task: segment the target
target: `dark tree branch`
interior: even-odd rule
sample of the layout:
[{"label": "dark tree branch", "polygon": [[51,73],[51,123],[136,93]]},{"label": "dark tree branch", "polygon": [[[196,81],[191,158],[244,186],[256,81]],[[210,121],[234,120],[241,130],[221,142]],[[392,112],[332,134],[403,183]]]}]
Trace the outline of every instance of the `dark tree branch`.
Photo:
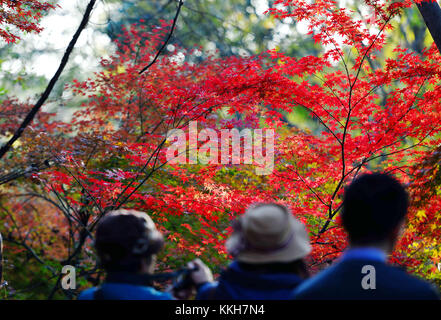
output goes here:
[{"label": "dark tree branch", "polygon": [[424,1],[416,5],[418,8],[432,37],[437,47],[439,52],[441,53],[441,9],[438,3],[435,1],[428,0],[430,1]]},{"label": "dark tree branch", "polygon": [[66,50],[59,66],[56,72],[38,101],[27,115],[20,126],[8,142],[3,145],[0,150],[0,160],[7,153],[12,146],[14,142],[19,139],[26,128],[32,122],[36,115],[39,111],[48,98],[60,76],[66,65],[78,39],[83,31],[87,25],[93,8],[97,0],[91,0],[88,5],[84,14],[81,22],[77,30],[69,44]]},{"label": "dark tree branch", "polygon": [[175,17],[174,18],[171,29],[168,35],[168,36],[161,47],[152,61],[145,67],[140,71],[139,72],[140,75],[150,68],[157,60],[162,52],[165,48],[171,38],[172,35],[176,26],[177,20],[184,2],[183,0],[179,0],[179,2]]},{"label": "dark tree branch", "polygon": [[50,167],[51,167],[54,162],[53,161],[48,159],[40,163],[33,163],[29,165],[25,168],[21,168],[15,169],[8,173],[4,175],[0,176],[0,185],[5,184],[9,182],[17,179],[24,176],[29,176],[34,173],[40,172]]}]

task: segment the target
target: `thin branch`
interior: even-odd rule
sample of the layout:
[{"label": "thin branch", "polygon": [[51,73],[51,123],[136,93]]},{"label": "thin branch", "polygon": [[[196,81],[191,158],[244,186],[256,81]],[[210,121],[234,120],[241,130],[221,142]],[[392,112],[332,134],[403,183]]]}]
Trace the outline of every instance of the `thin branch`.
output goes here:
[{"label": "thin branch", "polygon": [[140,71],[139,70],[139,75],[140,75],[150,68],[157,60],[162,52],[165,48],[169,41],[173,33],[176,26],[177,20],[184,2],[182,1],[184,0],[179,0],[179,2],[175,17],[174,18],[172,26],[168,36],[163,44],[152,61],[145,67]]},{"label": "thin branch", "polygon": [[39,111],[48,98],[60,76],[66,65],[78,39],[83,31],[87,25],[93,8],[97,0],[91,0],[88,5],[84,14],[81,22],[66,50],[59,66],[56,72],[38,101],[27,115],[20,126],[14,134],[9,140],[0,150],[0,160],[7,153],[12,146],[14,142],[19,139],[26,128],[32,122],[36,115]]}]

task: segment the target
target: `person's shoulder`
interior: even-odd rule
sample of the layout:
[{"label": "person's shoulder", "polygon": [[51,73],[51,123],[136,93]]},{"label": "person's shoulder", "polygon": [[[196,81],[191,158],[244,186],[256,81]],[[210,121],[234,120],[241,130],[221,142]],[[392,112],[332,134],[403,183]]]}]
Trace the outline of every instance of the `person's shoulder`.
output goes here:
[{"label": "person's shoulder", "polygon": [[327,286],[329,281],[332,281],[334,278],[333,274],[335,273],[340,266],[339,263],[337,263],[320,272],[314,276],[302,282],[297,288],[292,291],[291,299],[308,299],[314,296],[319,292],[323,291],[323,288]]},{"label": "person's shoulder", "polygon": [[[309,280],[307,280],[294,290],[291,298],[300,300],[317,299],[412,299],[435,300],[440,298],[438,290],[431,284],[408,273],[403,269],[383,263],[361,260],[355,260],[337,263]],[[368,291],[360,289],[360,282],[365,275],[361,271],[364,265],[371,265],[375,268],[376,290]]]},{"label": "person's shoulder", "polygon": [[[106,299],[127,300],[174,300],[173,296],[167,292],[162,292],[157,290],[152,287],[144,286],[139,286],[123,284],[115,284],[111,283],[109,284],[104,284],[104,288]],[[95,300],[95,293],[98,288],[94,286],[93,288],[87,289],[80,293],[77,300]]]},{"label": "person's shoulder", "polygon": [[92,288],[87,289],[81,292],[78,297],[78,300],[93,300],[94,298],[94,292],[95,292],[97,288],[96,287],[92,287]]},{"label": "person's shoulder", "polygon": [[395,282],[403,290],[407,289],[410,292],[418,299],[431,299],[440,300],[440,295],[438,289],[432,284],[427,281],[416,276],[408,273],[403,268],[395,266],[388,266],[390,273],[394,273],[395,277],[390,277],[390,280]]},{"label": "person's shoulder", "polygon": [[316,299],[340,299],[344,296],[343,292],[351,292],[355,283],[360,283],[358,281],[359,277],[363,275],[362,271],[364,266],[368,265],[372,265],[377,269],[381,269],[385,264],[374,261],[359,259],[355,260],[339,260],[334,262],[331,266],[309,279],[300,284],[293,292],[291,298],[299,300]]},{"label": "person's shoulder", "polygon": [[173,300],[173,296],[169,293],[167,292],[163,292],[159,291],[152,287],[139,287],[139,289],[145,294],[141,294],[140,296],[141,300],[143,298],[150,300]]},{"label": "person's shoulder", "polygon": [[202,284],[198,287],[197,292],[196,300],[212,300],[214,295],[214,289],[215,291],[218,285],[218,282],[207,282],[203,284]]}]

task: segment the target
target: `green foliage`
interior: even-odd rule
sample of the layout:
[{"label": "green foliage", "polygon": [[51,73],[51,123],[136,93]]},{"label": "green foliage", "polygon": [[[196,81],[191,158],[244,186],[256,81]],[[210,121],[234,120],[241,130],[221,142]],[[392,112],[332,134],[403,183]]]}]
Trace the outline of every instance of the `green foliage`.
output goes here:
[{"label": "green foliage", "polygon": [[[314,44],[311,38],[300,35],[296,30],[296,25],[291,21],[285,22],[279,21],[268,15],[263,14],[268,7],[264,1],[242,0],[231,0],[227,1],[213,0],[189,0],[184,3],[178,22],[177,31],[174,35],[172,42],[184,48],[191,48],[196,45],[200,46],[205,50],[213,51],[218,49],[220,56],[247,54],[245,55],[257,54],[272,48],[277,47],[287,53],[304,55],[317,53],[319,47]],[[120,4],[120,15],[115,18],[109,16],[109,23],[105,30],[112,39],[116,38],[121,32],[121,28],[140,21],[150,26],[159,24],[161,20],[170,20],[175,16],[176,6],[174,0],[166,0],[150,2],[112,0],[109,2]],[[267,5],[271,5],[274,1],[269,1]]]}]

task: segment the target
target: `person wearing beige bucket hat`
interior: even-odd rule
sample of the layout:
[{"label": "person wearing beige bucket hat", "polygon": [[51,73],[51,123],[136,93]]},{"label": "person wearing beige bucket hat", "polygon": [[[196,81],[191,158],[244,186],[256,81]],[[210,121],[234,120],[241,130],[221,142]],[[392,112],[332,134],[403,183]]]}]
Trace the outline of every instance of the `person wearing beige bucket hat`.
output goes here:
[{"label": "person wearing beige bucket hat", "polygon": [[286,207],[276,204],[268,204],[262,203],[250,207],[245,214],[235,221],[233,225],[234,231],[232,235],[226,242],[226,249],[236,260],[249,263],[288,262],[303,258],[309,254],[311,250],[308,235],[303,224],[295,218]]},{"label": "person wearing beige bucket hat", "polygon": [[288,299],[289,293],[303,281],[309,274],[303,259],[311,252],[308,234],[303,224],[295,218],[287,207],[274,203],[258,203],[249,207],[246,213],[233,222],[233,232],[226,244],[226,248],[234,260],[226,270],[222,273],[217,282],[207,282],[211,277],[209,270],[200,260],[193,261],[189,267],[198,267],[198,271],[192,273],[192,277],[198,288],[197,299],[204,300],[227,299]]}]

